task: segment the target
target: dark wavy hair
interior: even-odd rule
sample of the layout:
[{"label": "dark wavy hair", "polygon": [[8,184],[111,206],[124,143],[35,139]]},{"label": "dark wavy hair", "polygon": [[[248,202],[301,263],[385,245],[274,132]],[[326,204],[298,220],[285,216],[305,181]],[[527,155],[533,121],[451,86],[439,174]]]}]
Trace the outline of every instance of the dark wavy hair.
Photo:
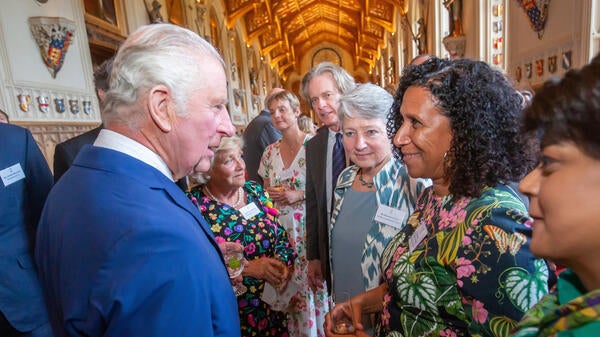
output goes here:
[{"label": "dark wavy hair", "polygon": [[600,53],[590,63],[579,70],[571,70],[567,72],[562,80],[547,81],[535,96],[531,105],[525,112],[524,121],[524,130],[528,132],[535,131],[539,135],[541,148],[563,142],[572,142],[586,154],[594,159],[600,159]]},{"label": "dark wavy hair", "polygon": [[[450,183],[449,190],[454,197],[476,197],[480,195],[484,187],[493,187],[500,183],[508,183],[520,180],[536,164],[535,147],[535,137],[520,132],[521,110],[523,99],[504,75],[483,62],[466,59],[447,60],[434,57],[417,66],[410,65],[405,68],[397,90],[388,120],[387,131],[390,138],[394,136],[404,121],[399,111],[406,91],[410,86],[423,87],[431,93],[435,104],[441,113],[449,119],[452,136],[452,141],[444,161],[444,171],[446,178]],[[401,158],[400,150],[396,147],[394,153]]]}]

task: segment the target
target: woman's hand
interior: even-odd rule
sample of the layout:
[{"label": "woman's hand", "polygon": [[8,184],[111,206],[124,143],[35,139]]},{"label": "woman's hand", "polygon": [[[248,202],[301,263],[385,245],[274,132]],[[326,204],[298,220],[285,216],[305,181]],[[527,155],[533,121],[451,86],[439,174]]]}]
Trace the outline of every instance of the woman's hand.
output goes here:
[{"label": "woman's hand", "polygon": [[273,258],[266,257],[262,257],[255,260],[249,261],[248,265],[243,272],[244,276],[248,276],[263,280],[270,283],[276,288],[278,288],[286,284],[289,276],[289,271],[284,262]]},{"label": "woman's hand", "polygon": [[290,205],[304,200],[304,191],[300,190],[284,190],[280,187],[267,187],[266,189],[270,196],[272,200],[282,205]]},{"label": "woman's hand", "polygon": [[[363,331],[364,328],[362,324],[362,310],[360,305],[356,301],[356,297],[350,300],[335,305],[325,316],[324,330],[327,337],[344,336],[352,335],[357,336],[370,336]],[[345,333],[335,332],[337,325],[339,330],[339,323],[346,324],[342,327],[346,329],[350,327],[353,329]]]},{"label": "woman's hand", "polygon": [[321,264],[320,260],[317,259],[313,260],[309,260],[308,265],[308,277],[309,285],[313,291],[317,292],[316,291],[324,287],[324,281],[322,273]]},{"label": "woman's hand", "polygon": [[341,336],[334,333],[334,320],[340,317],[351,318],[354,329],[353,335],[360,337],[370,336],[364,332],[364,328],[362,324],[362,314],[368,314],[377,313],[381,311],[383,307],[383,300],[384,296],[387,292],[387,284],[383,282],[383,284],[366,292],[360,293],[348,301],[337,304],[326,314],[324,326],[325,333],[327,337]]}]

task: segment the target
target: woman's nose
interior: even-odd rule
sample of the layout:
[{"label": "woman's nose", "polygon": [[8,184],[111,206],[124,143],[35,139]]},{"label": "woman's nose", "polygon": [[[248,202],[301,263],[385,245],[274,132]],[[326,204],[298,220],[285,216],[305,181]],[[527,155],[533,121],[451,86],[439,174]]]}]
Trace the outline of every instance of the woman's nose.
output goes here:
[{"label": "woman's nose", "polygon": [[401,126],[396,133],[393,138],[393,143],[396,147],[400,147],[406,145],[410,142],[410,138],[408,134],[408,132],[404,126]]},{"label": "woman's nose", "polygon": [[518,186],[520,191],[524,194],[530,197],[535,196],[538,194],[540,182],[541,175],[541,171],[540,166],[538,166],[528,173],[521,181]]},{"label": "woman's nose", "polygon": [[355,144],[355,148],[358,149],[364,149],[367,145],[366,141],[365,140],[364,136],[360,135],[357,135]]}]

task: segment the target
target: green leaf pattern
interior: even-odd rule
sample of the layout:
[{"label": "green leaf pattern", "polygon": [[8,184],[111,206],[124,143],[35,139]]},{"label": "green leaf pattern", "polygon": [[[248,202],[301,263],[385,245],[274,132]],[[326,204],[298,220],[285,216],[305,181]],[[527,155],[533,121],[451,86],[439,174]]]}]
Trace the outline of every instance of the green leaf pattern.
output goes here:
[{"label": "green leaf pattern", "polygon": [[[387,337],[410,336],[477,336],[504,337],[528,309],[547,292],[548,271],[545,261],[533,257],[526,244],[519,247],[515,255],[500,251],[494,240],[484,231],[483,226],[495,226],[508,233],[524,233],[529,240],[532,231],[524,225],[526,217],[523,205],[516,194],[508,187],[500,185],[498,187],[485,189],[479,198],[462,198],[455,200],[450,196],[443,198],[435,197],[431,188],[426,189],[417,203],[415,211],[402,231],[392,239],[382,254],[382,270],[386,271],[383,276],[391,296],[391,301],[385,302],[384,313],[390,317],[379,330],[378,335]],[[409,251],[408,242],[417,227],[425,224],[429,233],[413,251]]]},{"label": "green leaf pattern", "polygon": [[532,274],[522,268],[511,268],[507,270],[501,283],[504,285],[510,301],[523,312],[525,312],[540,300],[547,292],[547,281],[548,269],[545,263],[541,260],[536,260],[534,263],[537,269],[541,272],[537,274]]}]

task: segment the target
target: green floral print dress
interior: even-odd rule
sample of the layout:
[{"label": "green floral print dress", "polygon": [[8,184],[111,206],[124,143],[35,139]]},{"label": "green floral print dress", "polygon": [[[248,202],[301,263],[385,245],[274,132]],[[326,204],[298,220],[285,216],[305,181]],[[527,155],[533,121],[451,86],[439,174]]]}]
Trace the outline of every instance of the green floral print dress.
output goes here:
[{"label": "green floral print dress", "polygon": [[497,188],[486,188],[478,198],[436,197],[431,186],[424,191],[404,229],[394,237],[384,251],[382,258],[383,277],[388,286],[388,292],[385,296],[379,335],[388,337],[451,336],[487,336],[498,337],[507,336],[525,312],[547,293],[548,267],[544,260],[535,258],[529,250],[531,229],[528,225],[529,218],[522,202],[511,188],[500,184]]}]

